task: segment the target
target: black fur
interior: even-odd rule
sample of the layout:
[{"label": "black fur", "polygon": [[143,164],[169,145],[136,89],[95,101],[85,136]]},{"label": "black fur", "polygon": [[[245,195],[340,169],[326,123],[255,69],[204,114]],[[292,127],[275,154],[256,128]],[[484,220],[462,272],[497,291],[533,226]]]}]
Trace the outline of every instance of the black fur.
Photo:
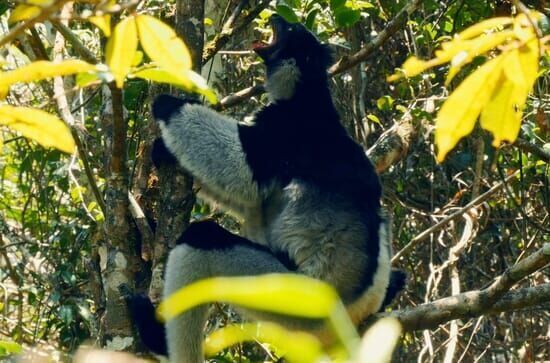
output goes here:
[{"label": "black fur", "polygon": [[392,270],[391,272],[389,285],[388,286],[384,300],[380,309],[382,311],[388,306],[397,295],[404,287],[406,283],[407,277],[406,273],[400,270]]},{"label": "black fur", "polygon": [[152,148],[151,157],[154,165],[157,169],[164,165],[177,165],[177,160],[175,156],[168,150],[163,140],[160,138],[155,140]]},{"label": "black fur", "polygon": [[190,224],[177,241],[176,244],[185,244],[195,248],[204,250],[215,249],[221,250],[230,248],[235,245],[246,246],[253,249],[269,253],[275,256],[285,267],[291,271],[297,271],[297,266],[286,253],[275,253],[266,247],[252,242],[245,238],[232,233],[220,226],[213,220],[205,220]]},{"label": "black fur", "polygon": [[275,178],[284,186],[294,179],[306,181],[329,193],[342,195],[354,203],[356,210],[363,215],[369,234],[365,247],[368,256],[374,256],[369,262],[363,280],[357,290],[357,295],[361,293],[365,287],[372,284],[374,274],[378,267],[379,242],[378,229],[382,221],[379,215],[381,192],[381,186],[374,167],[367,157],[363,148],[351,138],[341,123],[330,93],[326,69],[330,63],[331,53],[327,46],[322,44],[300,24],[288,24],[278,16],[273,19],[274,27],[279,27],[277,43],[281,46],[267,48],[270,52],[264,53],[261,49],[259,54],[265,61],[268,74],[287,58],[294,58],[301,73],[300,80],[296,86],[294,96],[287,100],[279,100],[264,107],[255,116],[253,125],[239,125],[240,139],[254,177],[260,185],[269,185]]},{"label": "black fur", "polygon": [[168,123],[172,116],[179,111],[180,108],[185,104],[195,104],[200,103],[197,99],[192,96],[186,94],[184,98],[175,97],[167,94],[162,94],[156,98],[152,105],[152,113],[153,117],[157,120],[161,120]]},{"label": "black fur", "polygon": [[121,296],[125,299],[131,318],[140,334],[141,339],[143,343],[148,349],[157,354],[166,356],[168,355],[166,337],[166,332],[164,324],[158,321],[155,314],[155,308],[148,296],[141,294],[133,294],[131,290],[125,285],[120,285],[119,289]]}]

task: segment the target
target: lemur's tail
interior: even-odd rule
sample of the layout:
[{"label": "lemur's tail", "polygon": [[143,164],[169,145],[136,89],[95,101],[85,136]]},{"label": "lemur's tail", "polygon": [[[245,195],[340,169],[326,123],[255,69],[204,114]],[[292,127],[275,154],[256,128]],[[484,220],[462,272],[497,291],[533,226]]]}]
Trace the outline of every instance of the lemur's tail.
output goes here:
[{"label": "lemur's tail", "polygon": [[121,288],[125,290],[122,294],[126,301],[132,320],[137,328],[142,341],[147,348],[154,353],[165,356],[168,355],[167,351],[166,332],[164,324],[157,320],[155,314],[155,308],[148,296],[141,294],[134,294],[126,288]]}]

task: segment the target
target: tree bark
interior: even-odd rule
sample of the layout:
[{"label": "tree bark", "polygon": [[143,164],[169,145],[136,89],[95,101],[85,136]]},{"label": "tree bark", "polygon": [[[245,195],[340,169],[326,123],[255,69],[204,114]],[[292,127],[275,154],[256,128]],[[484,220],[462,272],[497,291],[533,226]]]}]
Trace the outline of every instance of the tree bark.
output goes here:
[{"label": "tree bark", "polygon": [[[166,259],[170,249],[174,246],[177,239],[187,226],[189,222],[190,213],[196,199],[192,190],[193,181],[191,176],[180,168],[168,167],[161,167],[158,173],[160,188],[157,221],[158,221],[153,250],[153,263],[151,283],[149,289],[149,297],[155,302],[160,301],[163,285],[163,279]],[[176,30],[178,34],[186,43],[191,53],[194,71],[200,73],[202,66],[202,58],[204,43],[204,20],[205,0],[177,0],[176,5]]]}]

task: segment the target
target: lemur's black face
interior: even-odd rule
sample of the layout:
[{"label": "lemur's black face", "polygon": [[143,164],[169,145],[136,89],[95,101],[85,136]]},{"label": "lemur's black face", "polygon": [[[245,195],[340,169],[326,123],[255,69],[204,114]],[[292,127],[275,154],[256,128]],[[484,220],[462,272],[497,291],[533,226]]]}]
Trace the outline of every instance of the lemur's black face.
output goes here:
[{"label": "lemur's black face", "polygon": [[256,53],[262,58],[267,68],[269,74],[270,69],[275,68],[282,62],[293,59],[303,75],[312,74],[319,74],[320,71],[324,72],[331,62],[331,53],[328,47],[320,42],[315,35],[311,32],[303,25],[299,23],[289,23],[280,16],[274,14],[270,19],[273,32],[272,41],[268,44],[256,43],[253,48]]}]

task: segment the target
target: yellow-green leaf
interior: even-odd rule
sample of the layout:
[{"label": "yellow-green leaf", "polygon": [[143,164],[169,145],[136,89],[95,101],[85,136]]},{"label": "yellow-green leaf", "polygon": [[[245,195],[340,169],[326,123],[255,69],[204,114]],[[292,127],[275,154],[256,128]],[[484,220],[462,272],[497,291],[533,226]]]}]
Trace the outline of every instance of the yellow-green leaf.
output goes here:
[{"label": "yellow-green leaf", "polygon": [[42,9],[40,7],[26,4],[20,4],[12,11],[8,20],[8,24],[11,25],[15,23],[33,18],[40,14]]},{"label": "yellow-green leaf", "polygon": [[35,5],[39,6],[44,7],[51,5],[56,1],[54,0],[28,0],[25,2],[31,5]]},{"label": "yellow-green leaf", "polygon": [[475,24],[466,29],[458,34],[457,37],[460,39],[470,39],[488,31],[511,24],[512,24],[514,18],[508,17],[496,17],[494,18],[488,19]]},{"label": "yellow-green leaf", "polygon": [[525,46],[519,49],[514,49],[503,55],[503,73],[496,88],[494,95],[482,111],[480,121],[481,126],[493,134],[493,146],[498,147],[502,141],[514,142],[519,133],[523,111],[529,93],[537,77],[538,69],[538,42],[535,38]]},{"label": "yellow-green leaf", "polygon": [[118,88],[122,88],[124,83],[124,79],[130,71],[138,45],[138,41],[136,23],[136,17],[130,16],[119,23],[115,28],[112,35],[107,42],[106,51],[106,62],[110,69],[115,79],[116,84]]},{"label": "yellow-green leaf", "polygon": [[471,62],[474,58],[487,52],[508,40],[513,38],[514,32],[510,30],[495,33],[483,34],[476,38],[468,41],[463,42],[466,46],[463,50],[455,54],[451,54],[452,58],[451,62],[451,66],[445,82],[448,86],[450,82],[463,66]]},{"label": "yellow-green leaf", "polygon": [[45,147],[54,147],[62,151],[69,153],[74,152],[75,146],[73,138],[69,129],[60,119],[53,115],[41,110],[23,107],[15,107],[3,104],[0,108],[0,125],[6,125],[11,129],[19,132],[24,136],[34,140]]},{"label": "yellow-green leaf", "polygon": [[140,78],[162,83],[168,83],[189,91],[195,92],[203,95],[207,98],[209,102],[214,104],[217,103],[217,98],[215,94],[207,85],[206,80],[201,76],[193,71],[189,70],[181,75],[180,74],[176,75],[172,74],[165,70],[158,68],[147,68],[133,73],[133,76]]},{"label": "yellow-green leaf", "polygon": [[224,349],[241,342],[256,340],[272,345],[279,356],[284,356],[286,361],[299,363],[318,362],[321,357],[322,359],[323,353],[321,344],[316,337],[310,334],[302,332],[295,332],[287,330],[276,324],[263,322],[258,323],[236,324],[227,326],[214,332],[207,337],[205,341],[204,348],[206,356],[211,356]]},{"label": "yellow-green leaf", "polygon": [[88,18],[88,22],[89,21],[100,29],[106,37],[110,37],[111,33],[111,15],[109,14],[104,14],[106,15],[96,16],[91,16]]},{"label": "yellow-green leaf", "polygon": [[453,149],[460,139],[471,132],[481,111],[493,94],[496,84],[502,72],[502,57],[498,57],[487,62],[465,79],[443,104],[437,116],[435,134],[435,140],[438,150],[437,158],[439,162],[443,161],[448,152]]},{"label": "yellow-green leaf", "polygon": [[80,60],[66,60],[59,62],[37,61],[9,72],[0,73],[0,99],[6,97],[9,88],[13,83],[24,82],[39,81],[48,78],[92,71],[96,70],[96,66]]},{"label": "yellow-green leaf", "polygon": [[397,319],[391,317],[387,317],[377,321],[373,326],[368,329],[362,339],[358,362],[381,363],[390,362],[396,345],[401,334],[402,329],[401,325]]},{"label": "yellow-green leaf", "polygon": [[139,34],[140,44],[150,58],[161,68],[174,75],[180,75],[180,77],[184,77],[185,72],[191,69],[191,57],[188,48],[171,27],[159,20],[149,15],[139,15],[137,18],[137,25]]},{"label": "yellow-green leaf", "polygon": [[161,303],[158,309],[160,317],[167,321],[175,317],[184,311],[202,304],[216,301],[236,304],[245,307],[289,315],[310,318],[328,318],[339,303],[339,299],[337,294],[331,286],[323,282],[302,275],[290,274],[267,274],[253,277],[221,277],[202,280],[187,286],[174,293]]},{"label": "yellow-green leaf", "polygon": [[4,350],[7,354],[18,354],[22,352],[22,346],[14,342],[8,341],[0,340],[0,350]]}]

